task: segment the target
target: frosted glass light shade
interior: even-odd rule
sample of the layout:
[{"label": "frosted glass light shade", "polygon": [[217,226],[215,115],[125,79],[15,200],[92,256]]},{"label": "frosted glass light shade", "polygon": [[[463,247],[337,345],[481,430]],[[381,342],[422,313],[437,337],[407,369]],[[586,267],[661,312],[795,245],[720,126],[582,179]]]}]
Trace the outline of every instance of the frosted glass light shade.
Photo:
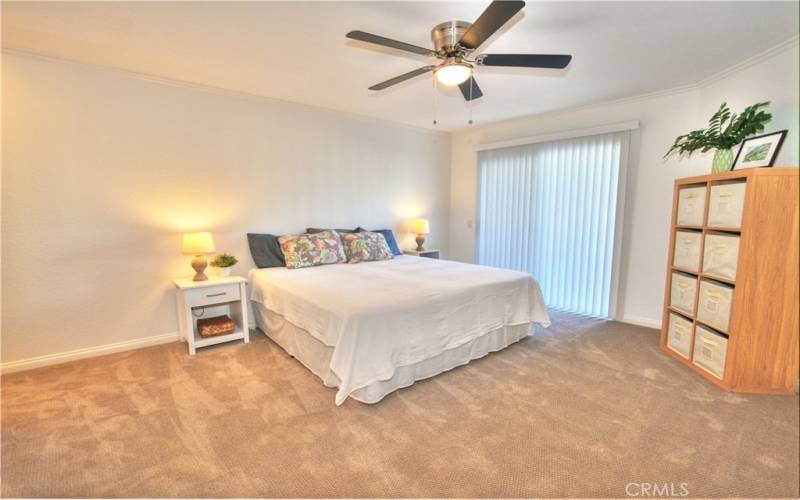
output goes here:
[{"label": "frosted glass light shade", "polygon": [[207,254],[215,252],[215,248],[212,236],[210,232],[197,232],[195,233],[187,233],[183,235],[182,248],[182,252],[185,254],[198,255],[203,254]]},{"label": "frosted glass light shade", "polygon": [[419,234],[429,234],[430,231],[429,222],[427,219],[417,219],[409,221],[409,225],[412,233]]},{"label": "frosted glass light shade", "polygon": [[435,73],[436,78],[444,85],[449,86],[455,86],[467,80],[472,75],[472,70],[468,65],[456,63],[451,64],[447,64],[438,68]]}]

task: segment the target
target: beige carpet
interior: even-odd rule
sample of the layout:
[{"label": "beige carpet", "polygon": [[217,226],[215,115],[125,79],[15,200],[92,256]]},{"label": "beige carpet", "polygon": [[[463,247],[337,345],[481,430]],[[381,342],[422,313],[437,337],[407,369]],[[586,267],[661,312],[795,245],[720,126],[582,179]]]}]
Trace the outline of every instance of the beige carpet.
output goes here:
[{"label": "beige carpet", "polygon": [[798,398],[722,393],[658,351],[656,330],[556,314],[553,326],[503,351],[402,390],[371,406],[350,400],[337,409],[333,390],[325,388],[311,373],[256,331],[250,344],[222,345],[189,358],[183,345],[177,343],[5,376],[2,381],[2,495],[18,497],[297,497],[441,497],[620,496],[641,491],[638,483],[672,484],[678,495],[684,482],[690,496],[798,497]]}]

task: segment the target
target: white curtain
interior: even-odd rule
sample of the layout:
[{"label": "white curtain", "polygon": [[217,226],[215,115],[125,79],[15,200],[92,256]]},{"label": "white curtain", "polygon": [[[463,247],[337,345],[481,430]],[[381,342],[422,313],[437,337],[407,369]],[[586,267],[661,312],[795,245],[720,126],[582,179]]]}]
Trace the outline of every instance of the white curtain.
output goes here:
[{"label": "white curtain", "polygon": [[607,134],[479,152],[479,208],[477,258],[480,264],[530,272],[540,282],[547,305],[554,308],[599,317],[609,317],[610,311],[618,187],[623,149],[627,150],[628,132]]}]

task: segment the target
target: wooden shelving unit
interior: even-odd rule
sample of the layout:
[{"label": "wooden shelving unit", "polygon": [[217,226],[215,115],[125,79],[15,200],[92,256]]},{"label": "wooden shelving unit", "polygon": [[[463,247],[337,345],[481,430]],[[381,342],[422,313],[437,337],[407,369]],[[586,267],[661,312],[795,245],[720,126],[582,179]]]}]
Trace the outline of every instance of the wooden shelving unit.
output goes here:
[{"label": "wooden shelving unit", "polygon": [[[798,337],[800,306],[800,281],[798,243],[800,238],[798,205],[800,170],[791,167],[753,169],[679,179],[675,181],[664,309],[660,344],[663,351],[685,365],[716,386],[729,391],[753,393],[792,394],[797,390],[799,371]],[[698,286],[704,281],[723,283],[734,287],[730,324],[727,333],[727,352],[723,378],[718,378],[707,370],[693,363],[695,335],[698,325],[717,330],[697,319],[700,295]],[[746,185],[741,227],[709,227],[707,223],[712,186],[742,180]],[[739,235],[739,249],[735,280],[727,279],[702,272],[706,235],[715,233]],[[705,185],[703,226],[677,225],[680,189]],[[701,232],[700,263],[698,271],[673,267],[677,230]],[[688,314],[671,306],[672,272],[679,272],[696,278],[698,290],[695,294],[694,314]],[[688,359],[668,347],[669,317],[672,312],[692,322],[691,343]]]}]

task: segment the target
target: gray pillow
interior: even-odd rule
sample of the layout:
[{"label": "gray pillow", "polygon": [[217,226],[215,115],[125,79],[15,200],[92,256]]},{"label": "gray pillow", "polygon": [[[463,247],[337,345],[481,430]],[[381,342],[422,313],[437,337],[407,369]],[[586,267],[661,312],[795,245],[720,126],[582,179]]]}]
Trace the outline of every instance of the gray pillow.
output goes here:
[{"label": "gray pillow", "polygon": [[247,236],[252,258],[258,268],[285,267],[285,259],[278,240],[279,236],[268,234],[260,234],[248,233]]},{"label": "gray pillow", "polygon": [[[311,234],[319,233],[320,232],[330,230],[329,228],[306,228],[306,233]],[[332,229],[339,233],[343,234],[356,232],[356,230],[354,229]]]}]

